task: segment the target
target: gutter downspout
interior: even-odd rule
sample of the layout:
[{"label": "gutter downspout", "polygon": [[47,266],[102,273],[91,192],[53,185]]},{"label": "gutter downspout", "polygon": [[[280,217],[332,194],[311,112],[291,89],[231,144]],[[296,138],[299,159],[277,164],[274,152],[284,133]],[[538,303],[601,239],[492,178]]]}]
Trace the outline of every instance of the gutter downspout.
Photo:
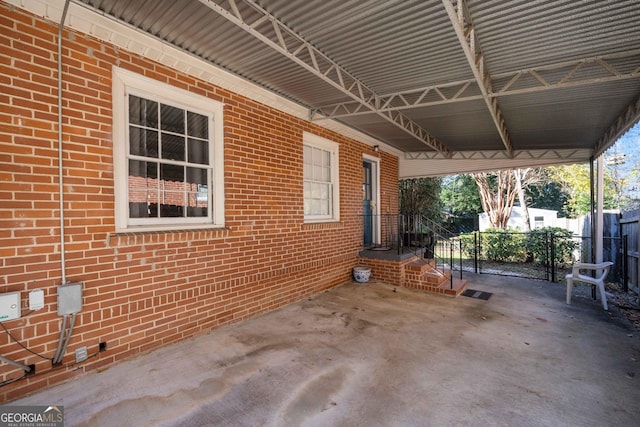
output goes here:
[{"label": "gutter downspout", "polygon": [[58,62],[58,138],[58,167],[60,214],[60,243],[61,265],[61,278],[62,284],[66,284],[66,263],[65,234],[64,195],[63,168],[62,123],[63,119],[62,112],[62,40],[64,23],[70,2],[70,0],[65,0],[64,7],[59,25],[58,36]]}]

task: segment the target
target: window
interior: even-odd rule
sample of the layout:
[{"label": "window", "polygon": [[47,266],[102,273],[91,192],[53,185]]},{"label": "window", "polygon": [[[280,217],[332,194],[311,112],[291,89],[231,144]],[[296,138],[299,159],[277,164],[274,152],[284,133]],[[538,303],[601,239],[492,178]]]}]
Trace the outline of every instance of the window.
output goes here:
[{"label": "window", "polygon": [[544,217],[542,216],[535,216],[534,219],[534,228],[536,229],[540,228],[544,228]]},{"label": "window", "polygon": [[114,168],[116,183],[116,226],[118,230],[132,231],[138,229],[146,230],[187,228],[224,225],[223,180],[222,103],[116,68],[114,72]]},{"label": "window", "polygon": [[306,222],[323,221],[333,221],[339,219],[339,196],[338,173],[338,144],[328,140],[305,132],[303,145],[304,169],[304,216]]}]

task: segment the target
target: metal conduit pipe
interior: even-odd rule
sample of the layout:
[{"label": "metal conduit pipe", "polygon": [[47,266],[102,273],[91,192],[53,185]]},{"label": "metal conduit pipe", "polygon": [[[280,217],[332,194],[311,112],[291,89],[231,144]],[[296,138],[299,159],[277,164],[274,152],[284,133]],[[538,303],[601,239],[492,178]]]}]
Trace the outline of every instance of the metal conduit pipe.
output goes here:
[{"label": "metal conduit pipe", "polygon": [[58,345],[52,361],[53,364],[56,364],[61,352],[64,340],[64,336],[66,331],[67,315],[64,315],[62,321],[62,322],[59,341],[58,340]]},{"label": "metal conduit pipe", "polygon": [[66,283],[65,230],[64,219],[65,221],[64,208],[64,194],[63,171],[62,120],[63,122],[62,109],[62,40],[64,23],[70,2],[70,0],[65,0],[62,16],[59,24],[57,53],[58,57],[57,66],[58,64],[58,166],[60,217],[60,243],[61,265],[61,279],[63,284]]},{"label": "metal conduit pipe", "polygon": [[[63,120],[62,111],[62,41],[64,24],[70,1],[71,0],[65,0],[65,3],[59,25],[58,33],[57,58],[58,77],[57,81],[58,85],[58,166],[59,192],[60,238],[61,270],[61,284],[66,283],[66,262],[65,235],[64,194],[63,169],[63,145],[62,124]],[[66,330],[67,316],[65,315],[62,320],[60,335],[56,352],[52,360],[53,365],[59,363],[66,348],[64,344]]]},{"label": "metal conduit pipe", "polygon": [[[72,334],[77,314],[78,313],[73,313],[71,317],[70,325],[68,330],[65,335],[64,339],[64,343],[60,350],[59,354],[58,354],[56,359],[53,360],[53,364],[57,364],[61,362],[66,351],[70,338]],[[64,328],[61,334],[61,341],[63,338],[63,334],[65,333]],[[65,319],[66,321],[66,314]]]},{"label": "metal conduit pipe", "polygon": [[2,361],[6,363],[14,366],[23,370],[27,373],[31,372],[32,368],[28,366],[12,360],[0,355],[0,361]]}]

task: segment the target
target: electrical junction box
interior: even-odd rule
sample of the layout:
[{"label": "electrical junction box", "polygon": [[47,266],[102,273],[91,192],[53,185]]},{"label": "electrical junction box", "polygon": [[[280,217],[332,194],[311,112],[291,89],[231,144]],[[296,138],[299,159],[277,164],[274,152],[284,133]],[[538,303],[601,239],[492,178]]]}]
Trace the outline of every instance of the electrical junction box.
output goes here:
[{"label": "electrical junction box", "polygon": [[58,315],[66,315],[80,312],[82,308],[82,283],[66,283],[58,286],[57,290],[58,300],[58,306],[57,311]]},{"label": "electrical junction box", "polygon": [[21,317],[21,309],[20,292],[12,292],[0,294],[0,322],[5,321],[16,319]]},{"label": "electrical junction box", "polygon": [[29,294],[29,310],[36,311],[42,309],[44,306],[44,294],[43,290],[39,289],[33,289]]}]

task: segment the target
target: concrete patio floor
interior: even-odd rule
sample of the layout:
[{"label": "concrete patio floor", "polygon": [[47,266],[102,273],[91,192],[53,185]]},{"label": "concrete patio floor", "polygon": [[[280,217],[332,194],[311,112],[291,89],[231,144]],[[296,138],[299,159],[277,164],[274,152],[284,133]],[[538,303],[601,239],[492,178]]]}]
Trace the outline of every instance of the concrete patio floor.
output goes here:
[{"label": "concrete patio floor", "polygon": [[494,293],[488,301],[465,297],[449,298],[376,283],[345,285],[266,314],[137,357],[13,402],[19,404],[64,405],[65,426],[359,426],[631,426],[640,423],[640,337],[618,315],[603,311],[599,301],[590,300],[586,287],[570,306],[565,305],[563,285],[524,279],[467,274],[470,288]]}]

